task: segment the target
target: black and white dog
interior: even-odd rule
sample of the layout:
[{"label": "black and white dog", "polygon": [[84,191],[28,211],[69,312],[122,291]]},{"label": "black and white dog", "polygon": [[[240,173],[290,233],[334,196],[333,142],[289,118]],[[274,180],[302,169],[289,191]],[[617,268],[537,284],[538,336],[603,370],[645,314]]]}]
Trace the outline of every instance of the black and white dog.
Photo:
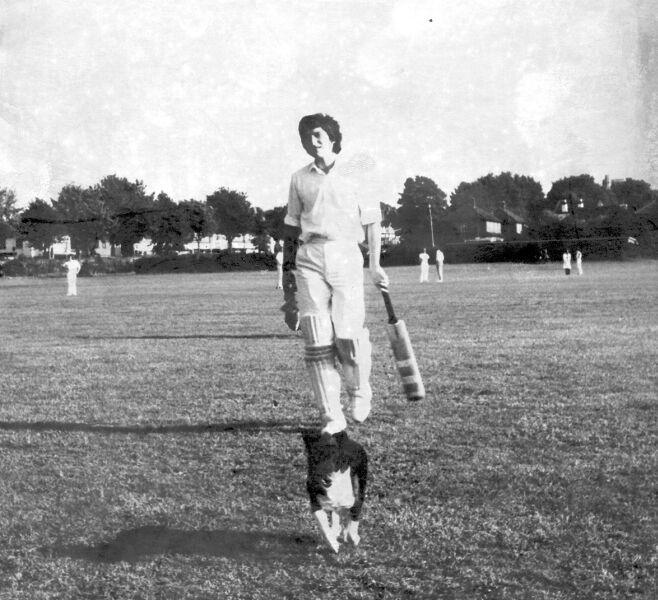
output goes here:
[{"label": "black and white dog", "polygon": [[320,526],[323,536],[335,552],[339,552],[339,538],[344,542],[349,541],[356,546],[360,540],[358,530],[360,514],[364,501],[368,475],[368,458],[364,447],[356,441],[350,439],[345,431],[333,435],[317,432],[302,433],[308,460],[307,487],[312,511]]}]

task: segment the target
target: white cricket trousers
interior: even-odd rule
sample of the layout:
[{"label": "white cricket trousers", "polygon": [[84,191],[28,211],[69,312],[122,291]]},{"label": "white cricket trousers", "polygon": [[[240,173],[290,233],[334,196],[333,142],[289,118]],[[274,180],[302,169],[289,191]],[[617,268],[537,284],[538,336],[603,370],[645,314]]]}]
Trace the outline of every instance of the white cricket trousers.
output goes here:
[{"label": "white cricket trousers", "polygon": [[436,267],[437,269],[437,273],[438,281],[443,281],[443,264],[441,263],[437,263]]},{"label": "white cricket trousers", "polygon": [[68,286],[67,295],[71,296],[72,295],[77,295],[77,274],[73,273],[67,275],[67,280]]},{"label": "white cricket trousers", "polygon": [[335,433],[347,428],[340,401],[341,379],[335,363],[336,356],[342,364],[347,392],[352,397],[369,387],[369,380],[371,365],[371,349],[368,330],[364,327],[365,313],[363,267],[363,257],[356,242],[321,240],[306,242],[299,248],[296,259],[297,299],[301,326],[305,342],[305,358],[324,431]]}]

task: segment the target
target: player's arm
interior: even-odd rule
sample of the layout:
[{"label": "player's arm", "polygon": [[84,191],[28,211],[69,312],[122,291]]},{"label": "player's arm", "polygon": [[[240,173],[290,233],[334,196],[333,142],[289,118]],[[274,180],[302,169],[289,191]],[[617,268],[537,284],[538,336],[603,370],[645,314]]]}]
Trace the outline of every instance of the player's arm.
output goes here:
[{"label": "player's arm", "polygon": [[378,288],[388,288],[388,277],[380,264],[381,252],[381,225],[379,221],[375,221],[364,226],[368,245],[369,268],[373,282]]}]

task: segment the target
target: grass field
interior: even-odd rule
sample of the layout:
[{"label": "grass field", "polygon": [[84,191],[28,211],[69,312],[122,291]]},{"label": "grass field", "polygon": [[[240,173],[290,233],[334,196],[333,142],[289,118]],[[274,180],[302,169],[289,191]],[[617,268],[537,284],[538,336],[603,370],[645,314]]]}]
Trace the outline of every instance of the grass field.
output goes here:
[{"label": "grass field", "polygon": [[350,426],[351,436],[365,444],[370,456],[371,480],[361,525],[362,543],[333,555],[319,540],[305,493],[305,458],[299,429],[316,425],[316,416],[303,363],[301,339],[284,328],[274,273],[101,277],[79,280],[77,298],[66,297],[65,279],[0,279],[0,599],[357,599],[656,599],[658,558],[658,265],[654,262],[585,264],[585,276],[565,277],[559,265],[446,265],[446,283],[418,284],[416,268],[389,268],[392,295],[410,331],[429,395],[423,403],[407,404],[401,395],[386,337],[384,307],[375,289],[367,286],[368,322],[374,347],[374,412],[365,424]]}]

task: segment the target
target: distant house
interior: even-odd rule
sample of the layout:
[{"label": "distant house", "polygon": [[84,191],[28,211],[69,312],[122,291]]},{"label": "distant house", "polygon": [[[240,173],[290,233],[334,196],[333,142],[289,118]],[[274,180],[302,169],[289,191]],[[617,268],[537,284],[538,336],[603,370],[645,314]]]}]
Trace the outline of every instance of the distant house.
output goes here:
[{"label": "distant house", "polygon": [[640,217],[644,223],[647,230],[648,235],[654,239],[654,243],[658,245],[658,199],[655,198],[636,211],[636,215]]},{"label": "distant house", "polygon": [[143,239],[133,245],[134,256],[149,256],[153,254],[153,250],[154,246],[150,238],[141,238]]},{"label": "distant house", "polygon": [[[8,238],[5,242],[5,253],[10,253],[16,256],[23,256],[29,258],[37,258],[41,257],[50,258],[63,258],[77,254],[76,249],[72,247],[71,239],[68,235],[64,235],[52,244],[44,251],[39,250],[35,248],[27,241],[17,242],[16,238]],[[121,251],[120,246],[99,240],[94,250],[95,254],[102,257],[121,256]]]},{"label": "distant house", "polygon": [[6,238],[4,241],[4,248],[0,248],[0,258],[7,257],[15,257],[17,254],[17,249],[16,238]]},{"label": "distant house", "polygon": [[390,245],[394,245],[399,244],[400,240],[399,236],[396,231],[392,226],[388,225],[389,226],[381,226],[381,242],[383,246]]},{"label": "distant house", "polygon": [[76,253],[71,247],[71,242],[69,236],[64,236],[49,247],[45,252],[34,248],[28,241],[24,240],[20,242],[15,238],[8,238],[5,242],[5,250],[10,252],[15,256],[23,256],[29,258],[47,257],[52,258],[67,257]]},{"label": "distant house", "polygon": [[[179,253],[183,254],[199,252],[204,253],[209,253],[228,249],[228,243],[225,236],[218,234],[214,234],[204,237],[197,241],[192,241],[184,244],[184,250]],[[245,235],[234,238],[232,247],[234,252],[253,253],[259,251],[253,243],[253,236],[249,235]],[[144,238],[133,245],[134,254],[137,256],[149,256],[153,254],[154,250],[154,244],[150,238]]]},{"label": "distant house", "polygon": [[122,257],[121,246],[112,244],[110,242],[98,240],[98,241],[93,253],[101,257]]},{"label": "distant house", "polygon": [[460,208],[446,218],[462,241],[503,241],[503,222],[501,218],[492,212],[485,210],[474,205]]},{"label": "distant house", "polygon": [[649,217],[654,224],[658,215],[658,199],[654,198],[636,211],[636,215],[637,214]]},{"label": "distant house", "polygon": [[[189,252],[210,252],[228,249],[228,242],[225,236],[220,234],[213,234],[202,238],[198,242],[195,241],[185,244],[185,250]],[[247,234],[233,239],[232,247],[234,251],[248,253],[253,253],[259,251],[253,243],[253,236]]]},{"label": "distant house", "polygon": [[522,235],[527,221],[521,216],[509,209],[505,205],[501,208],[496,210],[496,215],[501,219],[501,232],[504,239],[507,240]]}]

